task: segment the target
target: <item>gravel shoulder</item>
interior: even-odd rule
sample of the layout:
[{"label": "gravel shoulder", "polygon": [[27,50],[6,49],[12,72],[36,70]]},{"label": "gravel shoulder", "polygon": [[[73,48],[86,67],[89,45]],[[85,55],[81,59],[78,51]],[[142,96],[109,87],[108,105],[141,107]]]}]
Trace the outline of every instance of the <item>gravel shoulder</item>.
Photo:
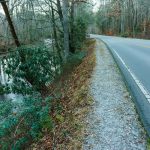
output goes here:
[{"label": "gravel shoulder", "polygon": [[87,134],[83,148],[85,150],[146,150],[146,135],[144,129],[139,121],[137,112],[136,112],[134,104],[130,95],[126,87],[121,74],[118,68],[109,51],[105,45],[99,40],[97,40],[95,53],[96,55],[96,66],[93,73],[91,81],[90,90],[92,96],[95,102],[89,115],[87,119]]}]

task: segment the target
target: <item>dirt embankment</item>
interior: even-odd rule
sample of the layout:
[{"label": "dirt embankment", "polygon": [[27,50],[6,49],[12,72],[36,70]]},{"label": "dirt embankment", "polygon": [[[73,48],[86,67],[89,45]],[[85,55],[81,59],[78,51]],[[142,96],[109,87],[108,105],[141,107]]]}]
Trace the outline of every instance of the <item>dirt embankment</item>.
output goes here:
[{"label": "dirt embankment", "polygon": [[60,150],[64,149],[67,150],[82,149],[83,140],[84,134],[84,129],[85,123],[84,119],[88,112],[89,108],[91,105],[93,101],[88,92],[89,86],[89,80],[91,76],[93,69],[95,65],[95,57],[94,53],[95,45],[95,40],[91,39],[86,41],[84,48],[87,52],[87,55],[79,65],[75,67],[74,68],[72,72],[69,71],[65,73],[64,74],[61,78],[57,84],[53,85],[53,93],[59,93],[61,90],[61,96],[59,104],[58,103],[54,104],[56,108],[57,107],[60,107],[60,112],[59,114],[58,109],[52,113],[53,117],[55,121],[55,126],[52,132],[50,133],[46,133],[46,134],[40,141],[40,142],[33,145],[34,149],[42,149],[44,150],[49,149],[47,150],[54,149]]}]

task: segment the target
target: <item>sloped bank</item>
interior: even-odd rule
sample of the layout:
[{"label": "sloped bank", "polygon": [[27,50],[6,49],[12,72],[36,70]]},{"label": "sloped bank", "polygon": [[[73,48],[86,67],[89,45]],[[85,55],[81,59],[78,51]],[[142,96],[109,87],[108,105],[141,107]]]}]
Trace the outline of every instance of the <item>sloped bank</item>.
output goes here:
[{"label": "sloped bank", "polygon": [[53,104],[54,107],[59,107],[60,111],[54,111],[53,114],[53,118],[55,121],[55,125],[53,130],[51,133],[47,132],[43,138],[37,143],[33,144],[31,148],[30,149],[38,150],[41,149],[45,150],[48,149],[67,150],[82,149],[83,139],[84,138],[85,122],[84,118],[85,118],[93,101],[91,97],[88,92],[89,90],[89,84],[92,72],[95,65],[95,56],[94,52],[95,46],[95,41],[94,39],[90,39],[86,41],[85,46],[83,49],[86,49],[87,53],[87,56],[83,59],[81,63],[75,67],[71,68],[67,66],[66,67],[64,74],[51,88],[52,93],[57,94],[57,93],[61,94],[61,98],[60,98],[58,103]]}]

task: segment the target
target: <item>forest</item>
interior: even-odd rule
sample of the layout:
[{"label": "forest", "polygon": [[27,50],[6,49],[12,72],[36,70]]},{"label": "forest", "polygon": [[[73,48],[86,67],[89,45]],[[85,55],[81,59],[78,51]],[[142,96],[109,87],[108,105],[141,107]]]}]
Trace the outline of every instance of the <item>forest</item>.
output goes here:
[{"label": "forest", "polygon": [[[74,0],[70,1],[62,0],[64,1],[56,0],[14,0],[6,1],[0,0],[1,5],[0,22],[0,75],[1,73],[0,94],[0,149],[20,149],[24,148],[29,144],[41,138],[45,132],[43,130],[51,131],[54,125],[52,117],[54,111],[58,112],[57,118],[61,120],[60,111],[62,114],[62,109],[59,101],[62,94],[60,92],[52,94],[51,85],[53,83],[58,79],[65,70],[64,68],[70,64],[78,64],[86,54],[86,52],[80,50],[84,41],[85,41],[87,28],[90,21],[90,17],[92,10],[91,4],[87,1]],[[55,102],[56,104],[51,104]]]},{"label": "forest", "polygon": [[[69,142],[65,140],[71,131],[61,129],[61,125],[66,115],[64,109],[68,111],[67,106],[70,102],[64,103],[65,99],[70,100],[75,92],[77,79],[73,80],[78,74],[79,79],[84,73],[84,77],[89,78],[93,66],[94,68],[94,58],[93,53],[84,49],[93,49],[94,40],[90,39],[89,41],[89,34],[101,34],[113,36],[144,38],[149,39],[150,37],[150,0],[97,0],[93,1],[89,0],[7,0],[9,1],[0,0],[0,149],[5,150],[9,149],[12,150],[26,149],[42,139],[45,135],[49,135],[49,140],[51,140],[50,149],[55,149],[58,143]],[[60,86],[67,87],[67,91],[64,92],[58,84],[62,76],[66,79],[77,66],[81,67],[81,70],[77,70],[74,77],[69,78],[68,86],[63,84]],[[62,134],[62,140],[59,139],[59,135],[55,140],[55,134],[54,129],[56,130],[59,128]],[[74,132],[80,127],[75,122]],[[85,93],[80,93],[80,98],[85,96]],[[57,84],[57,88],[52,88],[55,83]],[[75,109],[77,105],[74,105],[70,108]],[[80,87],[82,83],[78,83],[78,87]],[[73,81],[73,85],[69,83]],[[73,87],[71,91],[69,87]],[[93,7],[96,9],[93,12]],[[85,63],[82,67],[82,62]],[[86,69],[87,73],[83,71]]]},{"label": "forest", "polygon": [[96,18],[96,24],[98,29],[95,31],[98,32],[100,34],[115,35],[119,35],[125,37],[129,37],[146,38],[150,38],[150,1],[148,0],[100,0],[100,6],[95,18]]}]

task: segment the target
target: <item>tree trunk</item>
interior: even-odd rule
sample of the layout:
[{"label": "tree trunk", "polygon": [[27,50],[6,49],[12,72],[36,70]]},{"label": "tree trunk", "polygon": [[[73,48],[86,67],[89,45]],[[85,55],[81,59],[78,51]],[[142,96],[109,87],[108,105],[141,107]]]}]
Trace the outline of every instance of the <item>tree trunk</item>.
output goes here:
[{"label": "tree trunk", "polygon": [[[60,21],[62,25],[63,28],[63,16],[61,5],[60,0],[57,0],[57,7],[60,20]],[[64,30],[65,29],[63,29],[63,30]]]},{"label": "tree trunk", "polygon": [[[1,2],[1,4],[3,8],[8,22],[12,36],[13,36],[15,43],[17,47],[21,46],[20,42],[19,41],[13,25],[8,9],[7,4],[6,6],[6,2],[2,1],[4,2]],[[30,76],[29,77],[30,71],[31,70],[27,67],[25,67],[23,71],[27,72],[26,73],[25,77],[28,82],[33,86],[37,85],[35,83],[35,79]],[[19,54],[21,59],[21,63],[26,63],[26,59],[23,52],[21,51],[19,51]],[[42,90],[47,91],[47,89],[46,85],[42,85],[41,83],[41,86],[39,88],[39,92],[43,93],[42,92],[44,91]]]},{"label": "tree trunk", "polygon": [[6,16],[10,30],[11,33],[13,38],[14,38],[15,43],[18,48],[20,45],[20,43],[17,36],[15,29],[10,16],[7,5],[5,1],[1,1],[3,2],[0,2],[2,6]]},{"label": "tree trunk", "polygon": [[68,15],[69,9],[68,11],[69,7],[69,3],[68,0],[62,0],[63,6],[62,5],[63,16],[63,20],[64,34],[64,53],[65,57],[64,55],[64,61],[66,61],[69,54],[69,19]]},{"label": "tree trunk", "polygon": [[51,9],[52,17],[52,21],[53,33],[55,41],[55,45],[57,50],[57,52],[61,61],[62,61],[61,50],[60,46],[59,45],[57,33],[56,24],[55,20],[54,9],[51,1]]},{"label": "tree trunk", "polygon": [[71,28],[70,31],[71,29],[70,34],[70,52],[75,53],[75,49],[74,42],[75,44],[74,39],[74,0],[72,0],[71,7],[71,16],[70,14],[71,18],[70,27]]}]

